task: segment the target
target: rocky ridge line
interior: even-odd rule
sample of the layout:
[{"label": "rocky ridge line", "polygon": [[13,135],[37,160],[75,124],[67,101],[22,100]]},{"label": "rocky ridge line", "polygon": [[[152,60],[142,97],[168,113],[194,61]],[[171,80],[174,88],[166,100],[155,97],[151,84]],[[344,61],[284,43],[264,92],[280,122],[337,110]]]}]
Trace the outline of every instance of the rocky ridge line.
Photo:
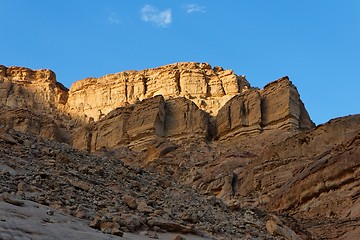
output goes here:
[{"label": "rocky ridge line", "polygon": [[216,67],[212,68],[208,63],[182,62],[139,71],[126,71],[114,74],[110,74],[99,78],[88,78],[76,82],[70,87],[68,105],[70,112],[75,114],[86,115],[86,118],[93,118],[97,121],[103,116],[115,108],[139,102],[141,100],[153,97],[157,95],[161,95],[166,99],[178,97],[185,97],[192,100],[198,107],[212,115],[216,115],[220,107],[233,96],[247,90],[250,86],[244,76],[238,76],[231,70],[225,70],[220,67]]},{"label": "rocky ridge line", "polygon": [[[138,71],[127,71],[98,78],[89,78],[74,83],[69,91],[56,81],[54,73],[49,70],[39,70],[35,71],[25,68],[13,67],[7,68],[2,66],[0,73],[0,104],[9,110],[9,114],[3,116],[3,123],[19,131],[34,133],[47,138],[69,143],[78,148],[94,151],[102,147],[113,147],[120,144],[140,147],[157,137],[175,140],[196,136],[209,140],[215,139],[228,140],[240,135],[258,134],[266,130],[278,129],[295,130],[310,129],[314,126],[300,98],[296,88],[286,76],[265,86],[263,90],[252,88],[243,76],[239,77],[229,70],[224,70],[220,67],[211,68],[210,64],[200,63],[178,63],[157,68]],[[90,120],[90,124],[84,127],[85,121]],[[113,132],[115,128],[120,128],[120,131]],[[33,109],[29,113],[25,109]],[[115,125],[108,124],[117,121]],[[97,119],[103,120],[94,122]]]}]

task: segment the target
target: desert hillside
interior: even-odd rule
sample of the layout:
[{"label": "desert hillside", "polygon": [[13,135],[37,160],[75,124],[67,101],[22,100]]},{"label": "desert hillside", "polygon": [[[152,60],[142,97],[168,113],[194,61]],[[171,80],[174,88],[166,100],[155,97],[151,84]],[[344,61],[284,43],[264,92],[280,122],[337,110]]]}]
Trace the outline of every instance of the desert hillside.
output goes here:
[{"label": "desert hillside", "polygon": [[272,81],[262,89],[252,86],[244,76],[218,66],[214,67],[207,63],[184,62],[138,71],[126,71],[97,78],[87,78],[76,82],[68,89],[58,82],[55,73],[50,70],[33,70],[23,67],[7,67],[0,65],[0,197],[0,239],[116,239],[259,239],[356,239],[360,232],[360,115],[340,117],[318,126],[313,123],[296,87],[287,76]]}]

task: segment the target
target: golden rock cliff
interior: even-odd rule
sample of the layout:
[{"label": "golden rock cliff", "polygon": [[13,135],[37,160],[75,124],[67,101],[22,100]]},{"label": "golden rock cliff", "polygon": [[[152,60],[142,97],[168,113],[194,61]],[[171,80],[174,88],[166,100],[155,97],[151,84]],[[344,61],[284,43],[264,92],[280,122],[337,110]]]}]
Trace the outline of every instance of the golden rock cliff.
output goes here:
[{"label": "golden rock cliff", "polygon": [[92,118],[96,121],[100,119],[112,110],[118,107],[136,103],[144,99],[150,98],[160,94],[166,99],[178,97],[185,97],[192,100],[198,107],[212,115],[216,115],[219,109],[233,96],[247,90],[250,86],[243,76],[238,76],[231,70],[225,70],[220,67],[211,68],[210,64],[204,63],[185,62],[172,64],[156,68],[139,71],[127,71],[114,74],[110,74],[99,78],[88,78],[74,83],[70,89],[67,105],[71,113],[76,114],[87,119]]}]

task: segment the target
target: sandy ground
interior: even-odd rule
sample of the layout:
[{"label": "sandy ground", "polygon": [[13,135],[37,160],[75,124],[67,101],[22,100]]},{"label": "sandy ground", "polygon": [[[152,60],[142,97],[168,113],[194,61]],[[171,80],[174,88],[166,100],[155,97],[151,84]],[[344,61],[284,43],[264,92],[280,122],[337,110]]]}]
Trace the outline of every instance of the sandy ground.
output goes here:
[{"label": "sandy ground", "polygon": [[[82,221],[71,216],[65,215],[49,207],[29,201],[24,201],[24,206],[16,206],[0,200],[0,240],[27,239],[45,240],[60,239],[89,240],[99,240],[126,239],[131,240],[140,239],[138,240],[153,239],[147,236],[143,236],[138,234],[126,233],[121,237],[105,234],[89,227]],[[196,240],[209,239],[198,236],[170,233],[156,233],[160,239],[172,240],[176,235],[180,235],[184,237],[188,240]],[[49,215],[47,211],[52,211],[54,215]]]}]

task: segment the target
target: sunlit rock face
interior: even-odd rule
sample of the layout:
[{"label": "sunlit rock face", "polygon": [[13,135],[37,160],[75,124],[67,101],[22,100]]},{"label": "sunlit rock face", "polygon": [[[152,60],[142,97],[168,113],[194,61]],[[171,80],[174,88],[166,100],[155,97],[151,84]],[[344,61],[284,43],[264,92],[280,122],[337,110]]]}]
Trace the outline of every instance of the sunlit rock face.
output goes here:
[{"label": "sunlit rock face", "polygon": [[[183,62],[139,71],[126,71],[97,78],[89,78],[75,82],[69,90],[56,81],[56,75],[50,70],[33,70],[21,67],[10,67],[0,66],[0,104],[12,111],[2,116],[3,121],[20,131],[35,133],[45,137],[69,142],[79,148],[94,151],[103,147],[114,148],[119,145],[143,146],[156,137],[178,140],[196,136],[204,139],[226,141],[245,135],[251,135],[274,129],[294,130],[309,129],[314,126],[300,98],[296,88],[286,76],[268,84],[262,89],[252,88],[243,76],[238,76],[231,70],[225,70],[220,67],[212,67],[206,63]],[[92,124],[79,131],[78,126]]]},{"label": "sunlit rock face", "polygon": [[57,109],[63,110],[67,101],[68,91],[62,84],[57,82],[55,73],[48,69],[34,70],[22,67],[11,67],[7,68],[1,65],[0,68],[0,104],[13,108],[27,108],[35,109],[39,111],[53,111]]},{"label": "sunlit rock face", "polygon": [[[49,70],[33,70],[21,67],[7,67],[0,65],[0,165],[0,190],[13,194],[0,196],[11,204],[25,204],[12,198],[21,196],[91,221],[91,226],[103,231],[111,227],[118,234],[120,230],[133,231],[156,228],[166,231],[179,231],[185,229],[202,229],[210,234],[215,229],[223,229],[219,234],[229,233],[226,239],[241,239],[251,231],[255,231],[253,236],[268,239],[267,233],[284,238],[316,239],[320,236],[327,239],[355,239],[359,234],[359,197],[360,115],[338,118],[316,127],[310,118],[296,88],[288,78],[284,77],[269,83],[262,89],[251,87],[244,77],[235,75],[232,71],[202,63],[177,63],[156,68],[137,71],[127,71],[98,78],[90,78],[75,82],[69,91],[56,81],[55,74]],[[150,217],[141,224],[120,226],[131,214],[135,217]],[[202,195],[185,195],[192,190]],[[107,222],[122,217],[118,222]]]},{"label": "sunlit rock face", "polygon": [[279,129],[288,130],[304,130],[313,128],[315,125],[311,120],[307,112],[296,88],[286,76],[266,85],[263,90],[254,89],[250,89],[243,93],[237,95],[227,102],[219,111],[216,117],[216,127],[219,140],[225,140],[235,138],[239,135],[249,135],[258,134],[264,131]]},{"label": "sunlit rock face", "polygon": [[22,132],[32,133],[46,138],[61,141],[66,141],[70,138],[64,129],[72,125],[72,121],[67,115],[66,104],[68,97],[68,89],[64,87],[61,83],[57,82],[55,73],[48,69],[34,70],[23,67],[7,67],[0,65],[0,107],[2,110],[0,117],[0,125],[6,126]]},{"label": "sunlit rock face", "polygon": [[157,95],[161,95],[166,99],[178,97],[186,97],[195,103],[198,107],[212,115],[216,115],[219,109],[232,97],[237,94],[247,90],[250,86],[243,76],[238,76],[231,70],[225,70],[220,67],[212,67],[206,63],[185,62],[172,64],[156,68],[137,71],[126,71],[114,74],[110,74],[99,78],[88,78],[74,83],[71,87],[69,93],[69,98],[67,104],[70,112],[86,119],[92,118],[98,120],[113,109],[135,103],[147,98],[150,98]]}]

